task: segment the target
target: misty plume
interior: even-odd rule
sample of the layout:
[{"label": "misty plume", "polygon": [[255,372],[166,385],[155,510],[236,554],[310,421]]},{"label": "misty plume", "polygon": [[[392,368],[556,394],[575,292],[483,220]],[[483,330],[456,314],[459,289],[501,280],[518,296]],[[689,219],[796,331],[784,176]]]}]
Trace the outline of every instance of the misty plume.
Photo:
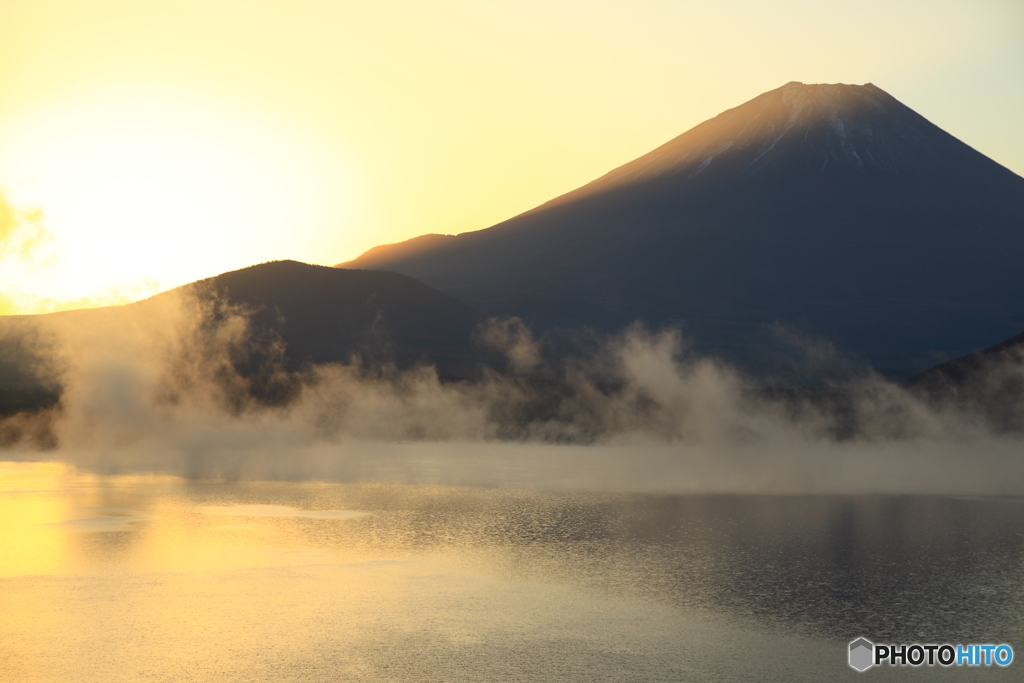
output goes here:
[{"label": "misty plume", "polygon": [[868,372],[834,404],[800,394],[767,391],[730,364],[694,353],[676,329],[650,330],[636,324],[579,354],[559,358],[518,319],[490,320],[477,334],[480,341],[506,353],[507,371],[484,368],[474,380],[442,381],[433,365],[403,367],[360,360],[286,370],[286,350],[278,337],[254,330],[250,311],[196,287],[176,290],[137,304],[106,309],[102,320],[68,312],[20,321],[34,328],[30,338],[40,364],[36,373],[61,388],[60,402],[49,410],[7,418],[0,426],[7,458],[53,458],[99,472],[156,471],[199,477],[369,480],[496,485],[508,484],[677,491],[781,492],[841,492],[1024,493],[1019,436],[994,434],[983,419],[951,402],[931,402]]},{"label": "misty plume", "polygon": [[509,368],[516,373],[531,372],[541,363],[541,356],[536,342],[528,326],[518,317],[492,318],[486,325],[482,327],[478,335],[482,343],[503,353],[507,359]]}]

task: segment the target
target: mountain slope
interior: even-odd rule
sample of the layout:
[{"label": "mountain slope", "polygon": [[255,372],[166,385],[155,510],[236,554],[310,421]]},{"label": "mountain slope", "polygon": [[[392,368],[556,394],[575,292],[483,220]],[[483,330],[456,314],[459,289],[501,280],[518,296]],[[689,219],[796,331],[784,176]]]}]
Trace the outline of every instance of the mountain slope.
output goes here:
[{"label": "mountain slope", "polygon": [[403,367],[420,361],[438,364],[444,372],[459,374],[467,372],[478,356],[470,345],[470,338],[482,317],[472,308],[413,279],[396,273],[364,270],[345,270],[290,261],[277,261],[226,273],[192,285],[202,287],[210,286],[232,303],[245,304],[253,310],[252,322],[257,329],[275,330],[286,344],[291,365],[346,361],[355,353],[368,362],[393,362]]},{"label": "mountain slope", "polygon": [[[161,303],[181,294],[218,298],[248,312],[251,334],[256,342],[284,342],[286,369],[297,370],[310,363],[349,362],[355,355],[368,364],[391,363],[404,368],[421,362],[437,366],[439,374],[446,377],[471,377],[488,358],[471,340],[482,317],[470,307],[411,278],[396,273],[329,268],[290,261],[276,261],[229,272],[127,305],[30,316],[0,316],[0,415],[55,403],[60,394],[61,377],[50,362],[75,349],[62,350],[54,331],[69,328],[88,331],[101,341],[137,327],[165,324]],[[258,343],[255,352],[239,369],[246,373],[261,372]]]},{"label": "mountain slope", "polygon": [[1024,332],[988,348],[938,365],[909,378],[903,383],[904,387],[938,405],[952,405],[962,410],[979,414],[984,417],[992,428],[1005,432],[1024,432]]},{"label": "mountain slope", "polygon": [[791,82],[703,123],[657,149],[572,192],[486,230],[451,236],[428,236],[371,251],[343,266],[387,269],[413,276],[487,313],[519,314],[540,328],[583,325],[610,330],[637,318],[653,325],[678,324],[700,349],[748,364],[768,363],[761,350],[777,324],[833,342],[850,358],[889,370],[919,369],[1004,339],[1024,325],[1024,180],[948,134],[873,85],[807,85]]}]

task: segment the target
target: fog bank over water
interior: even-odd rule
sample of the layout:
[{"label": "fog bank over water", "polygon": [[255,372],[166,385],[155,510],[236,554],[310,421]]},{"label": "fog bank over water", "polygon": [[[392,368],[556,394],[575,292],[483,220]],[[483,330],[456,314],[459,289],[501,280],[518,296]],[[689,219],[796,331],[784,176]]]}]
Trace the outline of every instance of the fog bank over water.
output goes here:
[{"label": "fog bank over water", "polygon": [[515,319],[492,322],[478,337],[508,357],[506,373],[484,370],[476,381],[442,382],[433,367],[368,367],[355,357],[349,363],[311,367],[298,374],[284,371],[284,348],[272,338],[253,339],[245,311],[209,297],[169,293],[139,304],[109,309],[103,326],[72,312],[18,322],[42,326],[33,338],[49,361],[35,371],[64,387],[59,406],[46,412],[11,416],[0,424],[1,459],[54,459],[99,472],[154,471],[188,476],[247,479],[326,479],[484,485],[517,485],[626,490],[792,493],[858,492],[1024,495],[1021,437],[991,433],[982,419],[949,407],[931,405],[874,375],[861,378],[841,411],[803,397],[764,392],[732,366],[690,353],[676,330],[651,331],[636,326],[596,344],[592,350],[553,364],[527,328]]}]

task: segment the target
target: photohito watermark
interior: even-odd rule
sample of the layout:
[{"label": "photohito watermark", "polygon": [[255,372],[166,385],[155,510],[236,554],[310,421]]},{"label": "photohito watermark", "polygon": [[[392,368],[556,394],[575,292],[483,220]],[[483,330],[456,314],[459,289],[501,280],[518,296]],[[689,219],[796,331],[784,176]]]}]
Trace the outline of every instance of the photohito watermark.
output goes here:
[{"label": "photohito watermark", "polygon": [[1014,656],[1012,647],[1006,644],[971,644],[967,645],[935,644],[875,644],[861,636],[849,644],[849,665],[858,671],[862,672],[874,666],[886,663],[890,666],[983,666],[997,665],[1003,667],[1010,665]]}]

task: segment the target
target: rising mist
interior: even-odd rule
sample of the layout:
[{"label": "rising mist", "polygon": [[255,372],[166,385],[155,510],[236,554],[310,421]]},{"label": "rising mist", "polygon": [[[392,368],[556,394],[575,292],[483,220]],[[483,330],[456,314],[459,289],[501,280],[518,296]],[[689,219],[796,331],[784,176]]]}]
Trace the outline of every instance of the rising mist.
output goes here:
[{"label": "rising mist", "polygon": [[13,415],[0,423],[5,459],[57,459],[98,472],[157,471],[192,477],[355,480],[642,490],[790,493],[831,492],[1024,494],[1020,437],[994,433],[982,418],[949,405],[935,405],[873,374],[863,375],[837,405],[805,394],[768,392],[734,366],[693,353],[676,329],[651,331],[637,324],[570,357],[556,357],[517,319],[491,320],[477,332],[478,342],[504,353],[508,365],[501,371],[485,367],[474,380],[442,381],[432,365],[407,368],[359,360],[285,370],[283,344],[276,338],[253,337],[249,311],[201,290],[179,290],[139,304],[106,309],[101,319],[72,312],[17,320],[20,343],[34,350],[35,374],[62,388],[59,404],[45,411]]}]

